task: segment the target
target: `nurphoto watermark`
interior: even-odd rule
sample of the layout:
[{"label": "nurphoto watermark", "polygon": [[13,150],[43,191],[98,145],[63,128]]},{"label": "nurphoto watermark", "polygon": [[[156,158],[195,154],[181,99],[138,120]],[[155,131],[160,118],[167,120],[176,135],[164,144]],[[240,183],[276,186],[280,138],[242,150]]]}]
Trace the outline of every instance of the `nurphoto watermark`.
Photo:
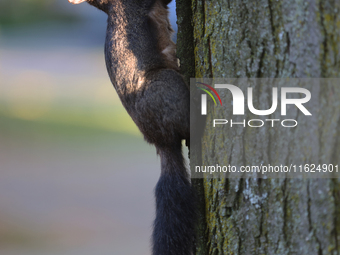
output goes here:
[{"label": "nurphoto watermark", "polygon": [[237,79],[191,79],[191,131],[190,144],[191,162],[190,166],[192,178],[236,178],[243,177],[266,178],[335,178],[340,177],[339,163],[340,155],[340,145],[336,142],[339,131],[338,123],[340,118],[340,79],[294,78],[284,78],[280,79],[268,78],[241,78]]}]

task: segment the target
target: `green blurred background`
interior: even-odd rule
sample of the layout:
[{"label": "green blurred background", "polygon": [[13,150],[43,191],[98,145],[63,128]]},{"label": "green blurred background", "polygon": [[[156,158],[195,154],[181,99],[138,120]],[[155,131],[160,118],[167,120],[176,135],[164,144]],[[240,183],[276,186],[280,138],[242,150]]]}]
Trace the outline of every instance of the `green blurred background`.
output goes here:
[{"label": "green blurred background", "polygon": [[[106,70],[103,52],[107,16],[85,3],[75,6],[64,0],[53,1],[33,0],[0,0],[0,255],[55,254],[102,254],[150,254],[150,236],[154,212],[153,189],[159,176],[159,163],[154,148],[144,142],[139,132],[123,108],[109,80]],[[170,7],[172,23],[175,27],[174,1]]]}]

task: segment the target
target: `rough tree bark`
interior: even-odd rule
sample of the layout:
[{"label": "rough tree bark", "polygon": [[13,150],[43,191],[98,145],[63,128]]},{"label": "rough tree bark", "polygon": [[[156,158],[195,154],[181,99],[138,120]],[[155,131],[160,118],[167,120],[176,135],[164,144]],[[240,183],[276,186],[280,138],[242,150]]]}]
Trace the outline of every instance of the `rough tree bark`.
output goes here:
[{"label": "rough tree bark", "polygon": [[[178,42],[178,55],[181,61],[181,69],[186,77],[205,77],[209,78],[238,77],[280,77],[340,77],[340,0],[214,0],[177,0],[178,23],[179,27]],[[196,255],[241,254],[340,254],[340,179],[193,179],[199,198],[199,218],[197,233]],[[289,146],[288,152],[283,151],[287,146],[274,139],[275,133],[267,134],[268,141],[258,140],[248,128],[238,137],[226,137],[231,144],[225,154],[229,161],[231,156],[243,160],[243,164],[255,162],[266,157],[273,157],[269,148],[274,148],[276,153],[281,153],[285,163],[295,154],[302,154],[297,145]],[[340,163],[340,104],[334,104],[332,110],[326,109],[319,121],[323,124],[317,131],[319,151],[317,157]],[[204,163],[212,147],[225,140],[216,139],[214,131],[203,138],[201,156]],[[340,98],[339,90],[329,92],[326,87],[320,93],[331,95],[337,102]]]}]

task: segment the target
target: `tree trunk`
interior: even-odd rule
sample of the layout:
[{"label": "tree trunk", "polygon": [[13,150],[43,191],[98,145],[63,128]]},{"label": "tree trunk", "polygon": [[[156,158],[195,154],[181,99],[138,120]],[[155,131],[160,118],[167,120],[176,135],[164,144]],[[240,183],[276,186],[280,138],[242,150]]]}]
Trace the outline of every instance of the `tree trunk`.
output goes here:
[{"label": "tree trunk", "polygon": [[[307,77],[326,78],[340,76],[340,0],[305,0],[261,0],[257,1],[237,0],[191,0],[177,0],[179,32],[178,37],[178,53],[183,73],[186,77],[209,78],[235,77],[272,78],[294,77],[299,78]],[[196,255],[241,254],[324,254],[340,254],[340,178],[326,179],[261,179],[248,178],[244,179],[194,179],[193,184],[196,188],[199,199],[199,216],[196,243]],[[319,149],[317,157],[340,163],[340,107],[338,103],[340,96],[339,88],[334,91],[328,91],[329,88],[321,88],[320,94],[324,94],[324,98],[331,94],[336,98],[332,108],[324,108],[325,113],[319,121],[327,124],[317,129],[318,145]],[[288,161],[292,155],[303,154],[296,143],[285,152],[280,140],[271,139],[255,148],[261,142],[246,128],[238,140],[229,139],[230,145],[225,157],[236,157],[243,160],[244,165],[258,160],[255,150],[259,150],[263,157],[270,157],[272,147]],[[202,141],[202,149],[194,154],[205,161],[212,148],[225,140],[217,140],[211,131]],[[234,145],[242,148],[237,151],[233,150]],[[270,137],[276,134],[266,134]]]}]

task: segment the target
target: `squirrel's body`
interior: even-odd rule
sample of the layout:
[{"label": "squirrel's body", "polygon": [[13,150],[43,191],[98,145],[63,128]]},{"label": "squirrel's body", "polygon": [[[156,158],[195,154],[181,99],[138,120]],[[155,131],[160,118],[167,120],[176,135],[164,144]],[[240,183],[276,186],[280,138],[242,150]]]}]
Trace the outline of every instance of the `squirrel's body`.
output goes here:
[{"label": "squirrel's body", "polygon": [[[150,17],[150,13],[153,9],[154,5],[147,6],[149,8],[143,8],[141,2],[133,1],[132,5],[126,6],[130,1],[120,1],[113,2],[114,15],[109,15],[105,47],[105,55],[108,72],[112,82],[124,106],[143,134],[146,140],[151,143],[156,145],[162,143],[167,144],[184,139],[189,139],[189,91],[180,74],[174,69],[170,69],[169,64],[169,60],[162,52],[168,45],[160,45],[158,40],[161,30],[158,29],[158,24]],[[137,10],[134,12],[129,12],[130,9]],[[148,1],[154,4],[157,1]]]},{"label": "squirrel's body", "polygon": [[[110,78],[125,108],[143,134],[146,141],[155,145],[157,152],[161,158],[161,176],[155,189],[156,201],[156,218],[154,223],[153,240],[153,255],[190,255],[193,251],[194,227],[194,203],[193,194],[181,150],[181,143],[183,139],[189,140],[190,127],[189,120],[189,91],[182,77],[178,72],[177,59],[175,53],[175,45],[171,40],[172,29],[169,23],[167,5],[170,0],[86,0],[91,4],[102,10],[108,14],[108,22],[105,47],[105,56],[107,68]],[[79,3],[85,0],[68,0],[73,3]]]}]

